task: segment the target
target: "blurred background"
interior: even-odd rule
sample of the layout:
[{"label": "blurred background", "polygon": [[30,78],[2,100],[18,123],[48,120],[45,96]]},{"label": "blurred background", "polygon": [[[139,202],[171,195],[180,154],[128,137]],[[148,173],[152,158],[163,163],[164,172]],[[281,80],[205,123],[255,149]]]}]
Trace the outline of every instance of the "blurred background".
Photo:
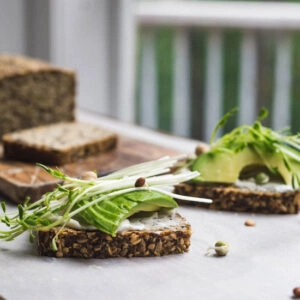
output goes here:
[{"label": "blurred background", "polygon": [[208,141],[213,128],[221,117],[234,107],[239,107],[239,112],[231,118],[224,128],[224,133],[240,124],[253,122],[262,106],[270,110],[265,125],[278,129],[288,126],[294,134],[300,130],[300,8],[297,2],[220,1],[118,0],[0,0],[0,52],[26,55],[43,59],[57,65],[75,69],[78,76],[77,106],[81,108],[114,117],[119,119],[183,136]]}]

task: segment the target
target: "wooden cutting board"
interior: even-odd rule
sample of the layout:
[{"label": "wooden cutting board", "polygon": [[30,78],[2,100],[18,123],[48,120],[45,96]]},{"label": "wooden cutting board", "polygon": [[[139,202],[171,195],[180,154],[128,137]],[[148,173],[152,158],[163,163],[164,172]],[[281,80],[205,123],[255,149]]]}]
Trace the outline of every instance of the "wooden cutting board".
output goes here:
[{"label": "wooden cutting board", "polygon": [[[178,151],[162,147],[123,136],[119,136],[118,145],[114,150],[94,156],[92,156],[86,159],[59,167],[63,172],[70,176],[79,177],[84,171],[97,171],[100,175],[125,167],[135,164],[159,158],[166,155],[174,156],[183,153]],[[45,192],[50,191],[59,183],[58,179],[54,178],[40,167],[33,164],[6,160],[0,155],[0,193],[14,202],[19,203],[23,203],[26,197],[30,197],[31,201],[37,201]]]}]

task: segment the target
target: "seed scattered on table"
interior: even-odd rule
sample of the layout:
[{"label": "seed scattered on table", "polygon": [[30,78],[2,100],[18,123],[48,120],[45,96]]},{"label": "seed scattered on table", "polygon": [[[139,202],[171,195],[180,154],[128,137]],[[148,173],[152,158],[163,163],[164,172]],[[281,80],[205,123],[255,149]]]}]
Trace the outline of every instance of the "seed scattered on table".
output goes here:
[{"label": "seed scattered on table", "polygon": [[293,290],[294,297],[299,298],[300,298],[300,287],[295,287]]},{"label": "seed scattered on table", "polygon": [[215,251],[218,256],[226,256],[229,250],[229,246],[227,242],[221,241],[219,241],[215,243],[215,248],[214,246]]},{"label": "seed scattered on table", "polygon": [[223,241],[217,241],[213,247],[208,248],[207,253],[208,254],[210,254],[210,251],[213,250],[215,251],[216,256],[226,256],[228,254],[229,250],[229,244],[227,242]]},{"label": "seed scattered on table", "polygon": [[256,223],[255,221],[251,219],[247,219],[244,224],[246,226],[253,227],[257,224]]}]

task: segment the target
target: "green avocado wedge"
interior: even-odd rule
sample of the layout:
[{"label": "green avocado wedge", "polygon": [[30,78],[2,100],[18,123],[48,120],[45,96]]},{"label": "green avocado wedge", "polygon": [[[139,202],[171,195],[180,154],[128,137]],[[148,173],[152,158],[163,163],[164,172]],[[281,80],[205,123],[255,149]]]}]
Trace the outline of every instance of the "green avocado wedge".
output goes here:
[{"label": "green avocado wedge", "polygon": [[[209,151],[195,158],[192,164],[191,170],[201,173],[198,177],[194,179],[195,182],[228,183],[233,183],[243,175],[245,171],[251,169],[253,174],[255,169],[259,172],[264,168],[277,181],[281,181],[286,184],[291,185],[295,188],[298,188],[300,183],[300,142],[299,135],[292,135],[282,132],[278,132],[266,127],[261,124],[260,118],[251,125],[243,125],[236,128],[216,141],[211,141],[211,146]],[[224,124],[224,119],[228,118],[230,114],[228,114],[216,125]],[[260,116],[266,116],[266,110],[261,112]]]},{"label": "green avocado wedge", "polygon": [[[93,225],[98,229],[114,236],[122,221],[133,215],[137,212],[150,211],[158,211],[163,208],[171,209],[179,206],[173,198],[158,191],[153,191],[145,189],[146,190],[137,190],[116,196],[108,198],[84,210],[75,218],[83,225]],[[83,206],[87,204],[89,200],[82,200],[76,205],[75,209]]]}]

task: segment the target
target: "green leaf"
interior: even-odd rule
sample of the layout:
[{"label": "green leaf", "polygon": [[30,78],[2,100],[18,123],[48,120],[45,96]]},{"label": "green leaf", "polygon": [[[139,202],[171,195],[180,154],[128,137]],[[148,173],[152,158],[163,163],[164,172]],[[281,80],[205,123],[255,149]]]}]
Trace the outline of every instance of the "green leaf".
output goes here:
[{"label": "green leaf", "polygon": [[33,243],[35,239],[35,236],[33,232],[31,231],[30,230],[29,240],[32,244]]},{"label": "green leaf", "polygon": [[25,206],[27,206],[29,204],[30,200],[31,200],[29,196],[27,196],[26,198],[25,196],[24,205]]},{"label": "green leaf", "polygon": [[1,203],[2,210],[5,214],[6,210],[6,204],[3,200]]},{"label": "green leaf", "polygon": [[44,169],[44,170],[50,174],[54,177],[64,180],[68,177],[63,173],[63,172],[58,169],[52,169],[42,164],[38,163],[37,164],[37,165]]},{"label": "green leaf", "polygon": [[24,209],[22,205],[20,203],[18,206],[19,216],[20,220],[23,220],[24,214]]},{"label": "green leaf", "polygon": [[269,113],[267,109],[263,107],[260,111],[257,119],[258,121],[262,121],[263,119],[267,118],[267,117]]},{"label": "green leaf", "polygon": [[234,114],[235,114],[238,109],[237,108],[233,108],[232,110],[225,114],[217,124],[213,130],[210,141],[210,142],[212,145],[215,140],[218,130],[225,125],[230,117]]}]

